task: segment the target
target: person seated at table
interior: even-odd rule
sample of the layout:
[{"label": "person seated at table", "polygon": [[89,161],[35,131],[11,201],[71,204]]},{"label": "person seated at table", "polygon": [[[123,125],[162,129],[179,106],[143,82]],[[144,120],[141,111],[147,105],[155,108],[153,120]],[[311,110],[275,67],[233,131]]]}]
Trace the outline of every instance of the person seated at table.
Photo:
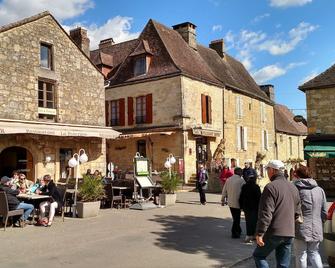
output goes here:
[{"label": "person seated at table", "polygon": [[24,213],[19,220],[15,221],[14,224],[15,227],[24,227],[26,223],[29,223],[28,218],[29,216],[32,212],[34,208],[35,207],[31,204],[24,203],[19,201],[17,197],[17,196],[20,192],[18,189],[14,190],[12,189],[11,178],[10,178],[6,176],[2,176],[1,181],[0,190],[6,192],[9,210],[23,209]]},{"label": "person seated at table", "polygon": [[[62,205],[62,198],[57,188],[50,175],[44,175],[44,176],[41,182],[42,187],[43,188],[35,190],[37,194],[48,195],[50,196],[50,201],[44,201],[40,203],[40,222],[44,222],[41,224],[46,227],[52,225],[53,219],[57,208],[60,208]],[[47,222],[41,220],[45,217],[46,208],[48,207],[49,208],[49,212],[48,223]]]},{"label": "person seated at table", "polygon": [[102,176],[101,172],[99,170],[95,170],[93,174],[93,177],[97,179],[100,179]]},{"label": "person seated at table", "polygon": [[19,172],[16,170],[15,169],[12,173],[11,181],[12,189],[15,190],[19,187]]},{"label": "person seated at table", "polygon": [[23,174],[21,172],[19,175],[19,180],[18,182],[20,193],[26,193],[33,184],[33,182],[25,178],[27,177]]},{"label": "person seated at table", "polygon": [[84,175],[91,176],[92,175],[91,170],[92,169],[87,169],[86,174]]}]

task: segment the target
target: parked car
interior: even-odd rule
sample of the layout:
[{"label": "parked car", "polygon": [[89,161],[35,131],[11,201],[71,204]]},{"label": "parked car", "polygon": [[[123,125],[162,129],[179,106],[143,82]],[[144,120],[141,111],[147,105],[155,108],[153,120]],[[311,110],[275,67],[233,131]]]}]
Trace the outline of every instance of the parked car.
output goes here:
[{"label": "parked car", "polygon": [[327,220],[324,225],[324,245],[325,253],[328,258],[328,263],[330,267],[335,267],[335,201],[334,201],[328,211]]}]

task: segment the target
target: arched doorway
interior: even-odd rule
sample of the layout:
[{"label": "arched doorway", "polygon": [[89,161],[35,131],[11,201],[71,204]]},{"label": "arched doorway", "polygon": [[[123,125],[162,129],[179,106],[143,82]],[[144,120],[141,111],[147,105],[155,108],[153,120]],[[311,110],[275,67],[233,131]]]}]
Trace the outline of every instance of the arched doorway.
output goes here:
[{"label": "arched doorway", "polygon": [[15,170],[19,171],[20,173],[24,173],[28,179],[34,181],[34,171],[33,158],[31,153],[26,149],[22,147],[12,146],[14,147],[9,147],[3,150],[0,154],[0,176],[7,176],[11,177],[12,172]]}]

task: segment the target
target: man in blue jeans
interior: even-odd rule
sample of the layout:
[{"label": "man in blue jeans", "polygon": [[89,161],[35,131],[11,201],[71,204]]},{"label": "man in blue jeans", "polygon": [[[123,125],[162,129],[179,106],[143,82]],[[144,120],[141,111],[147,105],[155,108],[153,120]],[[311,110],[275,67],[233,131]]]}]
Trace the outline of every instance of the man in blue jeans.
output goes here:
[{"label": "man in blue jeans", "polygon": [[257,268],[269,268],[266,258],[274,249],[276,253],[276,257],[277,267],[285,268],[290,266],[291,248],[295,234],[295,221],[301,217],[301,207],[299,193],[296,187],[285,178],[284,173],[284,164],[279,160],[270,160],[266,168],[268,175],[271,181],[264,189],[260,201],[256,231],[256,237],[257,247],[254,252],[253,255],[255,262]]},{"label": "man in blue jeans", "polygon": [[27,222],[29,216],[32,212],[34,208],[35,207],[31,204],[24,203],[19,201],[16,196],[19,194],[19,190],[15,190],[11,189],[11,179],[6,176],[5,176],[1,178],[1,184],[0,189],[6,192],[9,209],[9,210],[22,209],[24,210],[24,213],[21,218],[21,223],[20,225],[20,221],[15,222],[13,226],[20,227],[24,227],[26,222]]}]

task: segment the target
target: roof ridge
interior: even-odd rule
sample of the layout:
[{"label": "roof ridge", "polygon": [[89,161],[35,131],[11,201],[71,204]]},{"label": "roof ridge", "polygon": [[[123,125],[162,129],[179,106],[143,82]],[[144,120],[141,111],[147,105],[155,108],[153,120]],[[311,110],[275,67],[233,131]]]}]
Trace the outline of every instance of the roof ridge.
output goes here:
[{"label": "roof ridge", "polygon": [[[111,46],[117,46],[122,45],[128,42],[132,42],[137,40],[140,38],[135,38],[133,39],[132,39],[118,43],[115,43]],[[95,52],[100,50],[100,48],[96,48],[98,49],[90,50],[90,52]]]},{"label": "roof ridge", "polygon": [[319,74],[311,79],[307,81],[301,85],[300,84],[299,89],[311,88],[313,87],[312,85],[308,85],[308,84],[312,84],[316,80],[320,78],[328,72],[332,70],[331,69],[335,68],[335,64],[332,65],[324,71]]},{"label": "roof ridge", "polygon": [[28,23],[32,22],[48,15],[52,16],[53,17],[51,13],[48,11],[44,11],[42,12],[37,14],[29,17],[27,17],[18,21],[13,22],[8,24],[6,24],[2,26],[0,26],[0,32],[4,32],[11,29],[25,24]]}]

